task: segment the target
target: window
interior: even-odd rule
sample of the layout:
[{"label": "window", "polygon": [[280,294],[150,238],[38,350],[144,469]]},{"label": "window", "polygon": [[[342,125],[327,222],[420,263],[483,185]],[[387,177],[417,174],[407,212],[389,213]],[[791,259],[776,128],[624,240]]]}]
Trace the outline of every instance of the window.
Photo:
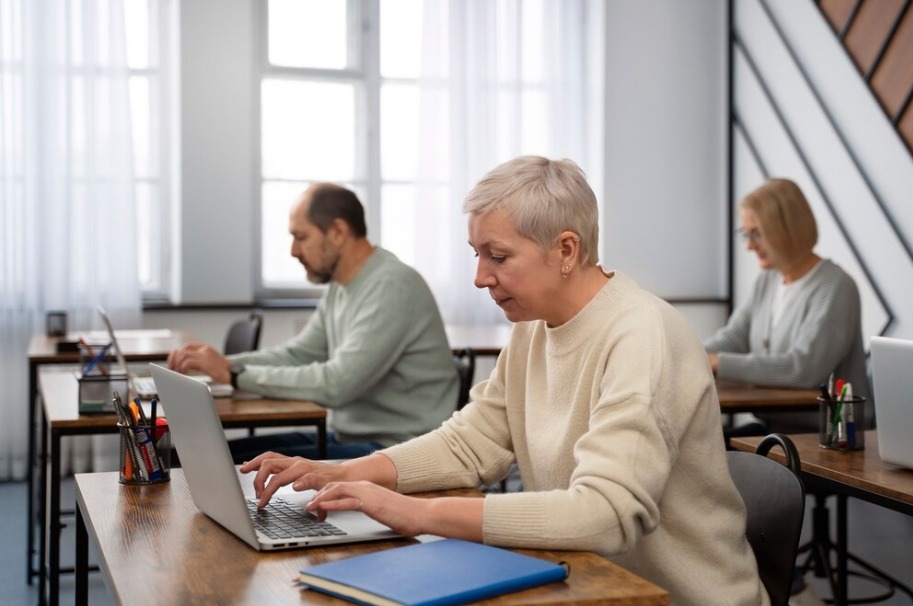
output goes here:
[{"label": "window", "polygon": [[176,9],[170,0],[124,0],[124,18],[134,162],[134,181],[137,227],[137,274],[145,299],[164,299],[168,279],[170,246],[168,224],[176,184],[173,177],[177,143],[173,97],[175,70],[171,66],[175,63],[171,11]]},{"label": "window", "polygon": [[289,254],[288,221],[288,212],[297,194],[316,181],[336,181],[353,188],[365,206],[369,237],[423,273],[447,313],[447,304],[465,307],[446,291],[471,282],[472,268],[459,201],[474,181],[497,163],[523,153],[575,158],[583,164],[599,165],[600,159],[586,152],[602,108],[592,91],[601,86],[601,79],[587,77],[591,60],[588,43],[601,38],[602,30],[588,25],[601,23],[600,3],[583,0],[555,3],[538,0],[508,0],[480,3],[451,3],[446,0],[270,0],[260,3],[261,68],[259,82],[260,206],[259,297],[315,295],[316,287],[307,288],[301,267]]},{"label": "window", "polygon": [[300,265],[289,255],[290,239],[278,236],[287,232],[289,210],[297,195],[314,181],[336,181],[352,187],[369,210],[366,189],[369,178],[366,169],[367,96],[366,75],[362,53],[365,43],[359,20],[362,8],[359,3],[342,0],[303,2],[296,0],[270,0],[261,4],[263,12],[262,75],[260,81],[260,226],[260,295],[271,296],[301,292],[305,280]]},{"label": "window", "polygon": [[[260,294],[268,297],[303,293],[304,279],[299,263],[289,255],[290,239],[276,236],[287,232],[288,212],[297,195],[315,181],[338,181],[354,190],[364,205],[372,241],[380,242],[407,262],[411,262],[414,224],[406,207],[414,203],[417,154],[418,77],[422,6],[421,0],[374,1],[336,0],[308,3],[297,0],[271,0],[264,4],[263,63],[260,92],[261,196]],[[314,286],[304,294],[319,292]],[[392,197],[397,203],[383,204]]]}]

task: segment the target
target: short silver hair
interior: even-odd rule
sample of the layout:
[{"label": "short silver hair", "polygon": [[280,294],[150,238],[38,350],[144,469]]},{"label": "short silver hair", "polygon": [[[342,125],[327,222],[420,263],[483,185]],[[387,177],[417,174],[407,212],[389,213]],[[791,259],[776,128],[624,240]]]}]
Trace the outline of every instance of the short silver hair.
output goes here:
[{"label": "short silver hair", "polygon": [[511,217],[521,235],[535,241],[545,252],[552,246],[563,231],[571,231],[580,237],[580,265],[595,265],[599,259],[596,250],[598,242],[598,213],[596,197],[586,180],[583,170],[571,160],[552,160],[538,156],[521,156],[498,165],[484,176],[467,195],[463,203],[463,212],[476,216],[500,209]]}]

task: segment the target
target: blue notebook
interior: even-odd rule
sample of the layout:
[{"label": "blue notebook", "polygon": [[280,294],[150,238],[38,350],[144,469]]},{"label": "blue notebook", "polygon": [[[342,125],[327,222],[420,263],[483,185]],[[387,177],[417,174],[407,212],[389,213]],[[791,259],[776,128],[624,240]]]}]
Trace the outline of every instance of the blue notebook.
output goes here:
[{"label": "blue notebook", "polygon": [[384,550],[300,570],[300,582],[310,588],[357,603],[373,605],[404,605],[413,606],[462,604],[566,579],[569,573],[565,566],[479,543],[448,539]]}]

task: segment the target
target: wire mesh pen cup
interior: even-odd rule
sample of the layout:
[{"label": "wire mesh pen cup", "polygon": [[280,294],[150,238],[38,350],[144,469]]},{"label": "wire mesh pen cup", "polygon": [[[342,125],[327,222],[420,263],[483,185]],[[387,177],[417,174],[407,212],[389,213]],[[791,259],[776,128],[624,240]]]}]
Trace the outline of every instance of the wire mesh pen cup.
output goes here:
[{"label": "wire mesh pen cup", "polygon": [[861,450],[865,449],[865,429],[867,420],[866,399],[862,397],[835,399],[818,396],[819,410],[819,447],[842,451]]},{"label": "wire mesh pen cup", "polygon": [[123,484],[137,484],[141,485],[165,482],[170,481],[171,436],[169,427],[161,420],[155,427],[148,424],[129,425],[118,423],[120,439],[120,467],[119,482]]}]

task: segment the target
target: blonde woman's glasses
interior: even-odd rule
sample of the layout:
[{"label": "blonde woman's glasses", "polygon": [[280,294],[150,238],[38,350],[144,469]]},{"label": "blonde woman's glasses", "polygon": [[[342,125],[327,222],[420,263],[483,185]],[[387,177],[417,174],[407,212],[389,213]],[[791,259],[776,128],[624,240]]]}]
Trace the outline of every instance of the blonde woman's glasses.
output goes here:
[{"label": "blonde woman's glasses", "polygon": [[757,228],[749,230],[745,230],[744,228],[738,228],[735,233],[743,242],[749,242],[757,243],[761,242],[763,238],[761,231]]}]

